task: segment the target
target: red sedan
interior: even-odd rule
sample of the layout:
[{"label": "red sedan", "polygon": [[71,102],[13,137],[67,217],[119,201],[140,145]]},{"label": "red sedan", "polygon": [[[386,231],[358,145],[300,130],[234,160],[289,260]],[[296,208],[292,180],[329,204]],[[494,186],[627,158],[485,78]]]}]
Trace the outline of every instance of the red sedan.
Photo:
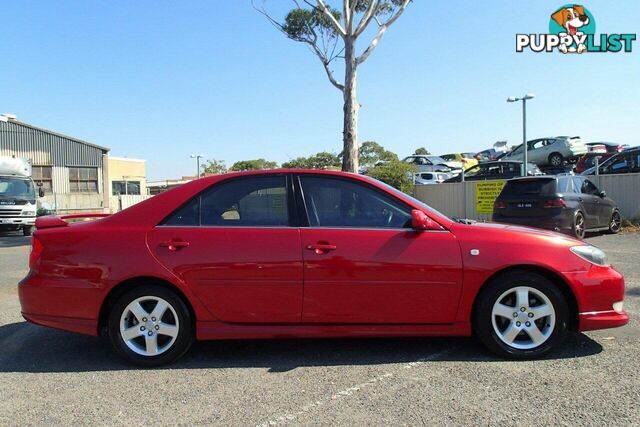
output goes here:
[{"label": "red sedan", "polygon": [[363,176],[331,171],[276,170],[221,175],[193,181],[113,215],[84,222],[68,222],[75,216],[39,218],[33,239],[29,274],[18,284],[22,313],[28,322],[91,335],[107,332],[117,352],[134,363],[150,366],[171,362],[184,354],[195,340],[309,337],[401,336],[475,336],[498,355],[517,358],[537,357],[560,345],[569,330],[583,331],[621,326],[629,321],[623,309],[624,279],[607,261],[602,250],[559,234],[515,226],[457,222],[391,187]]}]

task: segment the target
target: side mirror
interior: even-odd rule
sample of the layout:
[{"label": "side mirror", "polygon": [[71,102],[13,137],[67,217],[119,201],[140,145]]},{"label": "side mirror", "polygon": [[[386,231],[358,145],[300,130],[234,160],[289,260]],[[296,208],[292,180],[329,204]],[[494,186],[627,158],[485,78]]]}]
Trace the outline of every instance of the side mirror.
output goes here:
[{"label": "side mirror", "polygon": [[601,198],[605,198],[607,194],[606,193],[605,191],[600,191],[599,195],[600,195]]},{"label": "side mirror", "polygon": [[439,225],[428,217],[423,211],[417,209],[413,209],[411,213],[412,228],[416,230],[438,230],[442,228]]}]

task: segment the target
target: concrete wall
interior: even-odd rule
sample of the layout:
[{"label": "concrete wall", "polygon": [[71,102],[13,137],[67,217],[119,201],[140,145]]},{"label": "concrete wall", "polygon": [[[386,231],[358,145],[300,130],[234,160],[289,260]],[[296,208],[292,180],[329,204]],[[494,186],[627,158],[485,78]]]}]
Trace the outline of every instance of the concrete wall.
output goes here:
[{"label": "concrete wall", "polygon": [[[415,186],[414,196],[437,210],[450,217],[465,218],[479,220],[491,220],[491,213],[478,213],[476,202],[476,186],[480,183],[488,181],[474,181],[470,182]],[[619,175],[603,175],[596,177],[590,177],[595,184],[617,203],[624,218],[631,219],[640,219],[640,174],[621,174]]]},{"label": "concrete wall", "polygon": [[109,177],[108,188],[109,195],[113,195],[112,188],[112,181],[135,181],[140,182],[141,195],[147,195],[146,174],[146,160],[131,159],[114,157],[108,157],[108,173]]}]

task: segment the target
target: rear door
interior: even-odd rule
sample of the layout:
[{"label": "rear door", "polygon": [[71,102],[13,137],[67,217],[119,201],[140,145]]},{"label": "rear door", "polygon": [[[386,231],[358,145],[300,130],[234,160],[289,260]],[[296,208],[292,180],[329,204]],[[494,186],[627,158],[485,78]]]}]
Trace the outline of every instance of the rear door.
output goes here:
[{"label": "rear door", "polygon": [[599,196],[600,190],[590,181],[583,177],[574,177],[575,188],[579,190],[579,200],[582,205],[585,216],[585,224],[587,228],[595,228],[603,226],[602,222],[600,218],[601,212],[601,197]]},{"label": "rear door", "polygon": [[157,259],[178,278],[187,284],[206,307],[221,321],[235,323],[296,323],[300,321],[302,305],[302,260],[299,228],[291,226],[295,216],[291,202],[290,177],[283,174],[239,177],[218,183],[189,201],[149,232],[147,239],[149,248]]},{"label": "rear door", "polygon": [[411,208],[389,194],[359,181],[344,178],[303,175],[300,178],[302,203],[306,208],[309,226],[302,228],[302,249],[304,260],[304,296],[303,323],[357,324],[396,323],[403,324],[454,322],[462,284],[462,263],[459,245],[454,235],[448,231],[417,231],[410,228]]}]

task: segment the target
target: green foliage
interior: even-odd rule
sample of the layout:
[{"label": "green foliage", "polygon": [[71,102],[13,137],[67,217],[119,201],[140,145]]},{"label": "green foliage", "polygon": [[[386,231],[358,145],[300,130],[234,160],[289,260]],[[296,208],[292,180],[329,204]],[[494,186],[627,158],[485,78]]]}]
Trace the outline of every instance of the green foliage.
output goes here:
[{"label": "green foliage", "polygon": [[361,144],[359,151],[359,158],[360,166],[365,167],[369,167],[374,166],[381,162],[391,162],[400,160],[396,154],[387,150],[379,144],[374,141],[366,141]]},{"label": "green foliage", "polygon": [[366,174],[408,194],[412,193],[414,185],[413,182],[413,175],[415,172],[415,168],[413,165],[400,161],[396,159],[387,163],[383,163],[367,169]]},{"label": "green foliage", "polygon": [[340,160],[337,155],[327,152],[321,152],[309,157],[299,157],[282,164],[282,168],[291,168],[314,169],[332,169],[339,168],[340,164]]},{"label": "green foliage", "polygon": [[243,171],[254,170],[273,169],[278,167],[278,164],[275,162],[266,160],[262,158],[257,159],[238,161],[233,164],[229,170],[232,171]]},{"label": "green foliage", "polygon": [[203,172],[211,174],[221,174],[226,172],[227,168],[224,161],[222,160],[210,159],[212,160],[207,160],[206,164],[202,165]]},{"label": "green foliage", "polygon": [[431,153],[424,147],[420,147],[416,149],[414,153],[416,155],[430,155]]},{"label": "green foliage", "polygon": [[[328,18],[318,9],[311,10],[300,8],[295,8],[288,13],[282,26],[282,29],[288,37],[297,41],[306,41],[316,38],[314,32],[322,32],[335,37],[337,34],[333,28]],[[342,19],[339,11],[331,8],[331,14],[338,20]]]}]

